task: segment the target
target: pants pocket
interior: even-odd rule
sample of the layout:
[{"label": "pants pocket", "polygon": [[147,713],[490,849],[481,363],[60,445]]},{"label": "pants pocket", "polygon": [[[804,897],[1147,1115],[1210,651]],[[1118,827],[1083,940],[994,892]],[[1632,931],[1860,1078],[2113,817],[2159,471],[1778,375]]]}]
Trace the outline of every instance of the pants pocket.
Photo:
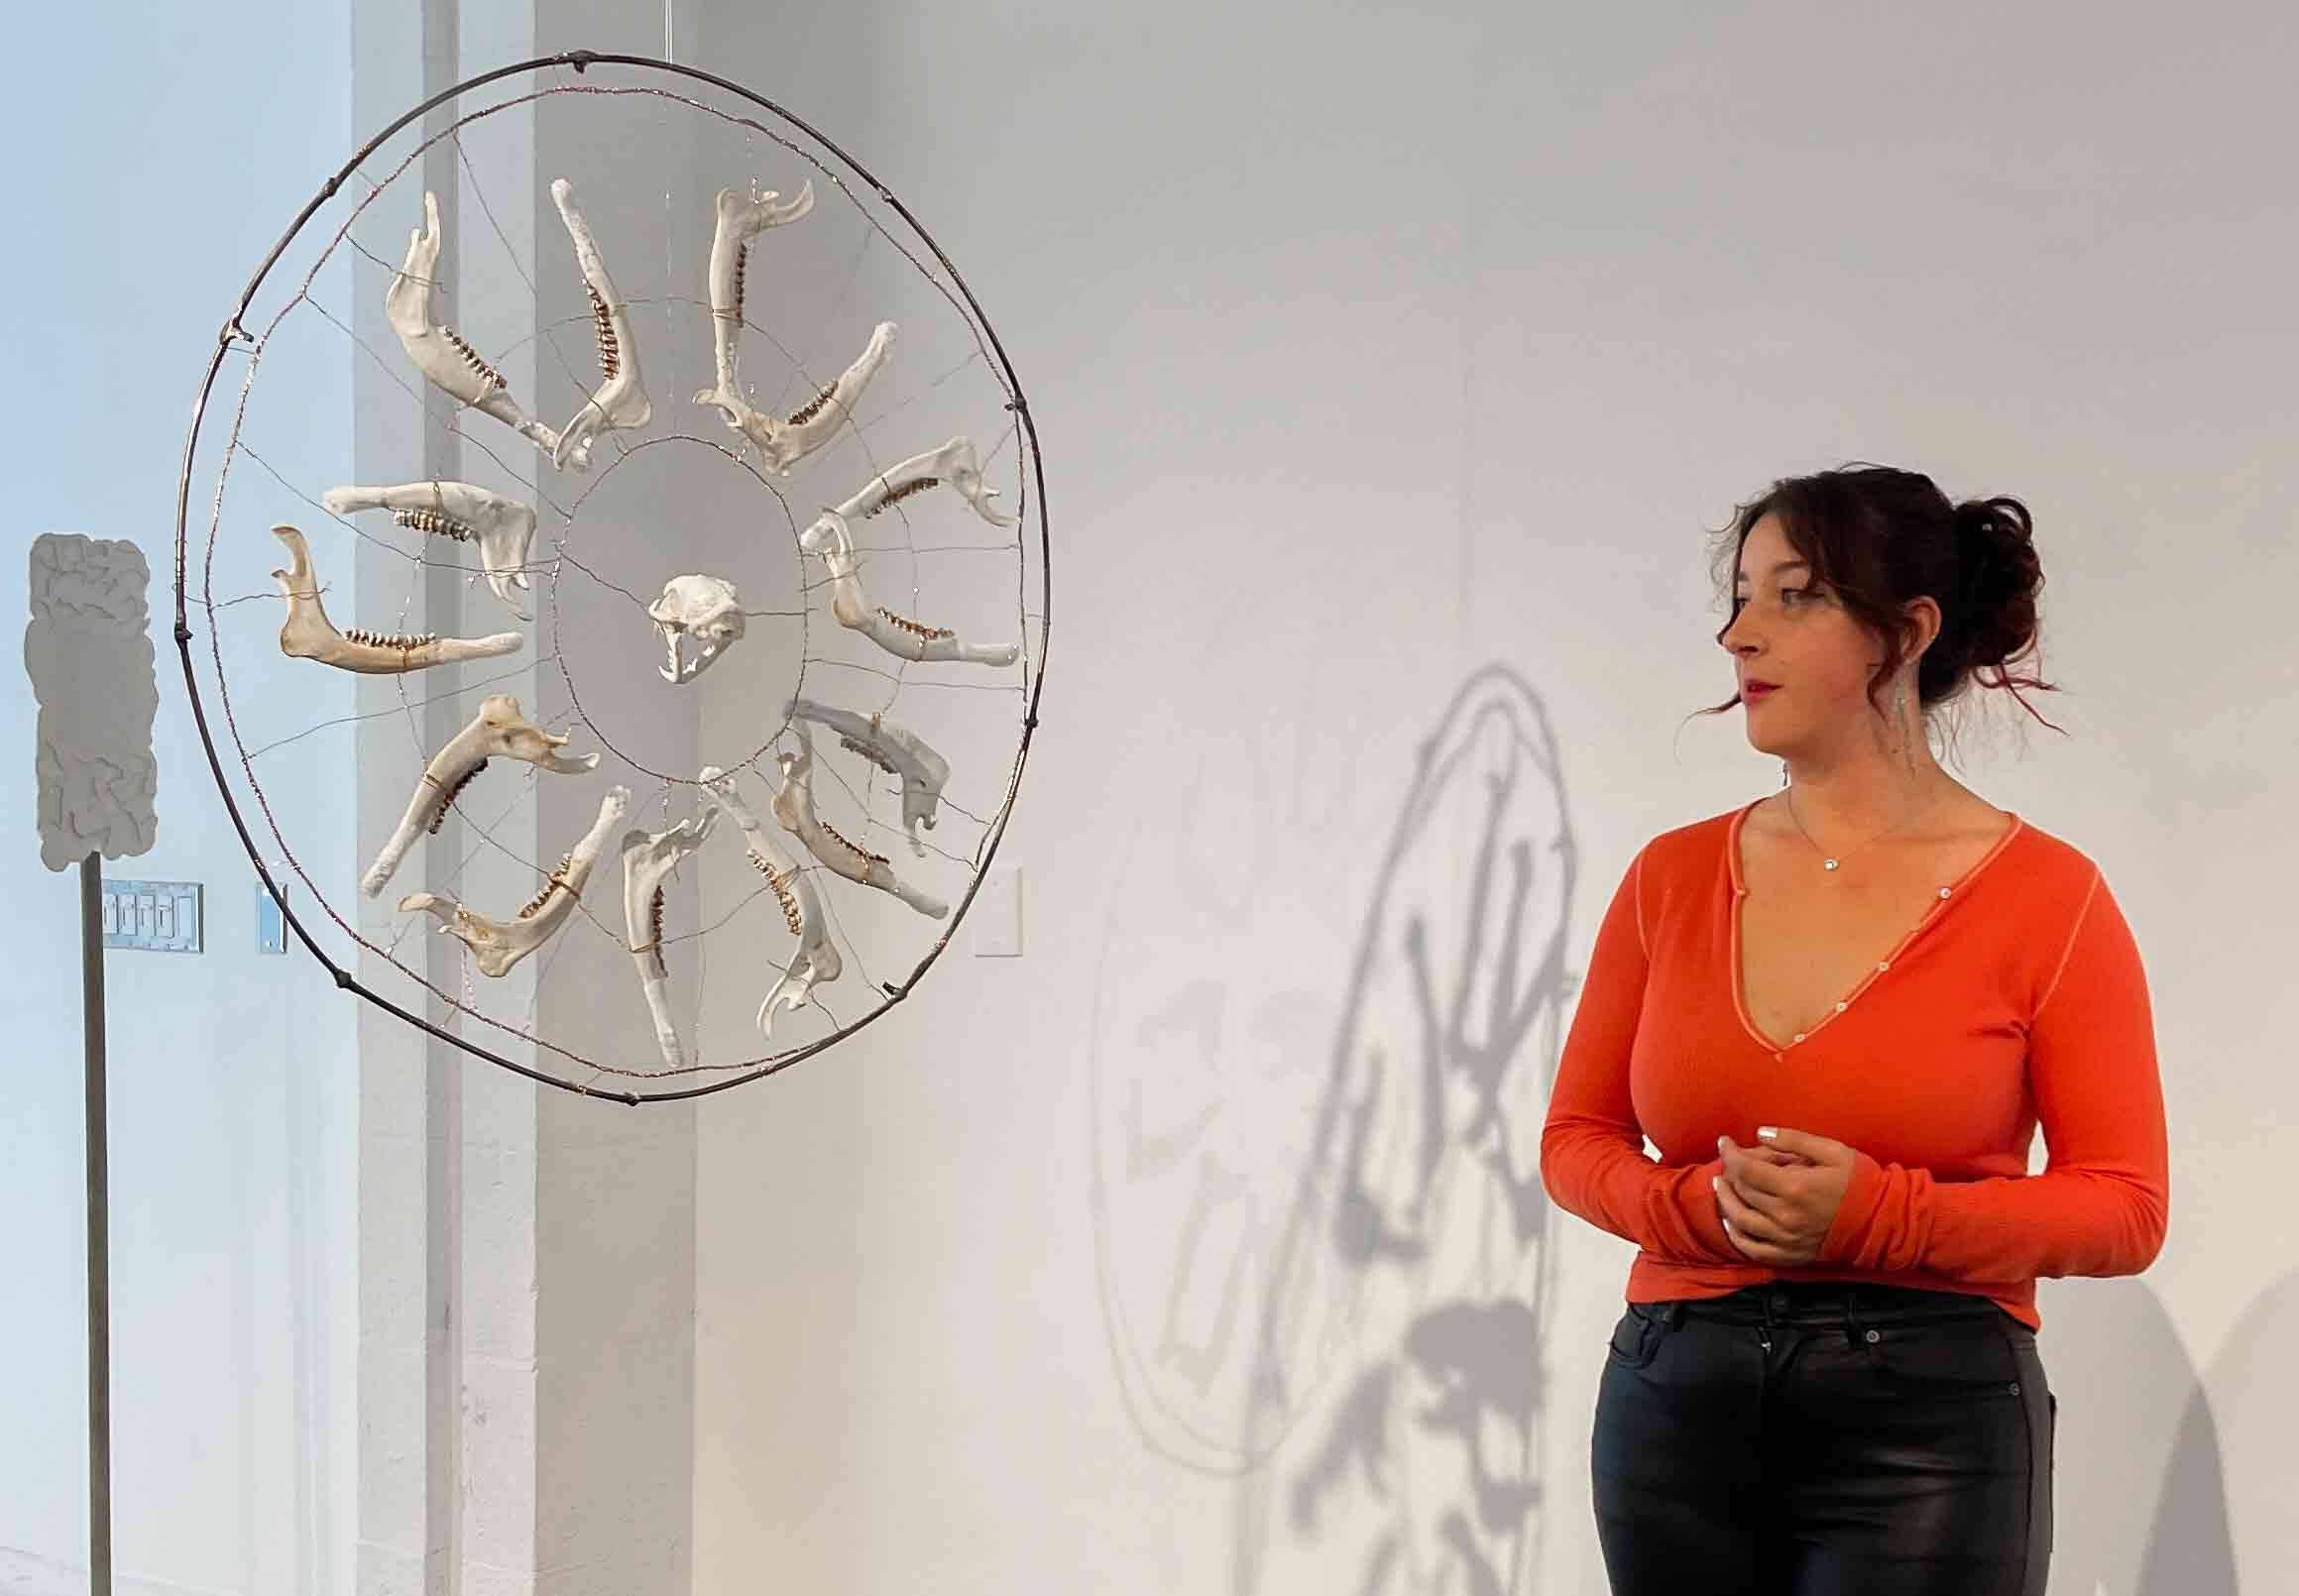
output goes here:
[{"label": "pants pocket", "polygon": [[1663,1318],[1667,1306],[1630,1303],[1616,1322],[1608,1342],[1607,1357],[1609,1363],[1631,1369],[1643,1368],[1651,1362],[1665,1333]]},{"label": "pants pocket", "polygon": [[1876,1390],[1888,1396],[1940,1401],[2016,1401],[2020,1392],[2021,1364],[2011,1341],[1994,1323],[1975,1317],[1922,1322],[1878,1324],[1869,1330],[1865,1350]]}]

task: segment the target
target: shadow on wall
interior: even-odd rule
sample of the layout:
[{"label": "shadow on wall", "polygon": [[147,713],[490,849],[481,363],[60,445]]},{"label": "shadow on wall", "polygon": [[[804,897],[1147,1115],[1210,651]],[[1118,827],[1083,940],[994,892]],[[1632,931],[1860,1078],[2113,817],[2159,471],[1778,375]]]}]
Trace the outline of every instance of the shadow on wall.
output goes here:
[{"label": "shadow on wall", "polygon": [[[1555,1221],[1537,1173],[1540,1128],[1581,970],[1566,966],[1580,864],[1560,761],[1542,695],[1507,666],[1486,665],[1461,685],[1418,749],[1383,852],[1346,846],[1307,791],[1263,778],[1242,795],[1221,791],[1214,753],[1113,859],[1118,875],[1097,970],[1092,1031],[1092,1207],[1105,1326],[1121,1395],[1145,1445],[1180,1467],[1234,1480],[1232,1591],[1523,1592],[1534,1589],[1548,1529],[1540,1459],[1582,1455],[1592,1412],[1550,1413]],[[2242,1460],[2274,1489],[2231,1498],[2206,1391],[2151,1290],[2129,1280],[2046,1289],[2085,1297],[2047,1314],[2046,1359],[2060,1402],[2052,1589],[2084,1595],[2161,1590],[2237,1591],[2236,1544],[2264,1548],[2263,1567],[2299,1568],[2299,1517],[2289,1514],[2289,1415],[2269,1416]],[[2249,1329],[2220,1359],[2272,1365],[2223,1371],[2220,1389],[2274,1390],[2285,1379],[2299,1296],[2286,1281],[2253,1315],[2287,1330]],[[1334,907],[1369,874],[1372,888],[1338,991],[1325,959],[1344,920]],[[1290,829],[1307,833],[1323,875],[1261,853]]]},{"label": "shadow on wall", "polygon": [[[1493,1591],[1525,1589],[1540,1562],[1544,1330],[1552,1305],[1551,1213],[1537,1171],[1540,1127],[1576,977],[1563,965],[1578,868],[1556,746],[1539,694],[1497,664],[1472,674],[1421,743],[1383,852],[1326,836],[1322,880],[1254,863],[1255,902],[1207,903],[1178,941],[1202,950],[1196,973],[1172,985],[1138,978],[1155,941],[1176,945],[1176,925],[1111,926],[1096,990],[1094,1214],[1105,1317],[1122,1392],[1147,1444],[1181,1465],[1236,1478],[1233,1585],[1238,1592],[1302,1589]],[[1153,921],[1135,892],[1162,878],[1204,882],[1264,838],[1173,815],[1177,837],[1127,851],[1116,900]],[[1373,888],[1337,1003],[1323,959],[1343,921],[1333,906],[1369,874]],[[1227,848],[1193,849],[1193,831],[1228,834]]]}]

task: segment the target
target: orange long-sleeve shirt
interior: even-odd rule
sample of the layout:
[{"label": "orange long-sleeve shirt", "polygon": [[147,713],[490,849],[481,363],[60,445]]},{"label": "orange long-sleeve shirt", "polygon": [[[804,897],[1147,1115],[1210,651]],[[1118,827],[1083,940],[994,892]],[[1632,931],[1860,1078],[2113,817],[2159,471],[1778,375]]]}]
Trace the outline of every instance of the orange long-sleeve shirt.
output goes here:
[{"label": "orange long-sleeve shirt", "polygon": [[[1740,977],[1740,828],[1752,805],[1656,836],[1634,857],[1599,927],[1544,1123],[1543,1185],[1557,1205],[1639,1245],[1624,1294],[1629,1302],[1717,1297],[1774,1278],[1865,1281],[1981,1294],[2036,1329],[2035,1277],[2135,1275],[2158,1255],[2168,1222],[2168,1147],[2148,992],[2136,943],[2098,866],[2076,848],[2013,817],[2010,830],[1804,1038],[1776,1047],[1748,1019]],[[1732,1245],[1711,1181],[1723,1170],[1718,1135],[1755,1147],[1760,1123],[1810,1131],[1845,1142],[1859,1153],[1845,1197],[1813,1263],[1785,1268],[1756,1263]],[[2029,1145],[2040,1122],[2050,1160],[2042,1174],[2027,1174]]]}]

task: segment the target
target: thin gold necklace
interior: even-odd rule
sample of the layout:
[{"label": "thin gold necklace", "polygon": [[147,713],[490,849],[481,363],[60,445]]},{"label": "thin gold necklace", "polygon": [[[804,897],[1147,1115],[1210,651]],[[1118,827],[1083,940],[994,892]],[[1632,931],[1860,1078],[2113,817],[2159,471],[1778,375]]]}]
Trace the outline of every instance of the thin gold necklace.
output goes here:
[{"label": "thin gold necklace", "polygon": [[[1842,857],[1849,855],[1828,856],[1803,826],[1794,809],[1792,788],[1784,794],[1791,817],[1809,844],[1822,854],[1826,870],[1833,872],[1839,868]],[[1903,828],[1936,804],[1941,794],[1935,793],[1934,797],[1900,822],[1859,846],[1865,848],[1884,837]]]}]

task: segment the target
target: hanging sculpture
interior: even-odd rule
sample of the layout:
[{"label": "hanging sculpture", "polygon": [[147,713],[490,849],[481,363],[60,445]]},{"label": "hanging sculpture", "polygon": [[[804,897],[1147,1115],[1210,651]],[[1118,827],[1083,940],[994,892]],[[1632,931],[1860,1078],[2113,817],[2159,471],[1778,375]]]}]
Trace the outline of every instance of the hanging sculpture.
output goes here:
[{"label": "hanging sculpture", "polygon": [[[209,763],[267,889],[338,983],[460,1048],[537,1081],[632,1102],[691,1096],[761,1077],[833,1044],[914,987],[956,930],[950,886],[974,895],[1009,815],[1043,674],[1045,514],[1022,497],[1036,479],[1036,430],[1004,355],[947,257],[881,185],[819,136],[747,91],[671,63],[573,52],[476,77],[404,115],[345,163],[255,275],[218,347],[248,360],[217,480],[205,564],[186,559],[189,490],[217,366],[199,398],[179,498],[176,639],[198,709],[186,604],[205,606],[220,690],[229,660],[295,658],[371,680],[347,716],[307,695],[221,692],[197,724],[214,756],[216,727],[240,756]],[[299,449],[248,434],[255,376],[287,326],[360,338],[349,321],[323,308],[319,270],[414,188],[422,216],[383,293],[416,423],[360,430],[370,454],[436,426],[435,391],[458,405],[443,451],[433,430],[400,482],[301,486],[283,467]],[[800,165],[796,185],[711,187],[708,205],[665,190],[663,217],[693,220],[666,239],[621,196],[556,177],[546,187],[572,248],[582,294],[564,314],[521,227],[504,227],[530,198],[486,194],[490,173],[533,171],[533,146],[475,155],[482,136],[540,125],[492,113],[562,95],[552,151],[589,120],[634,113],[617,158],[687,114],[705,131],[672,141],[694,171],[738,171],[771,145]],[[335,759],[308,737],[355,737],[357,758],[423,761],[401,817],[356,883],[377,899],[414,854],[425,879],[404,884],[391,933],[333,903],[288,846],[296,805],[262,780],[280,762]],[[288,492],[377,543],[352,517],[380,510],[408,533],[402,629],[337,628],[304,530],[233,498],[232,466],[244,454]],[[975,642],[872,603],[862,585],[938,598],[943,573],[979,550],[1018,570],[1019,641]],[[736,920],[777,945],[754,1021],[772,1057],[710,1059],[701,981],[760,964],[702,960],[701,941]],[[495,758],[576,778],[617,764],[591,823],[549,869],[530,856],[539,810],[523,788],[476,814],[462,799]],[[531,957],[601,935],[632,958],[639,989],[552,982],[552,1005],[579,1004],[577,1029],[547,1035],[534,983],[501,981]],[[440,568],[467,568],[519,621],[547,606],[548,647],[526,660],[520,630],[460,637],[419,628]],[[735,437],[722,443],[661,424],[641,375],[641,329],[660,373],[699,343],[708,315],[708,385],[693,395]],[[270,584],[287,613],[217,598],[215,573],[234,564],[226,525],[265,526],[287,551]],[[452,307],[490,302],[499,241],[533,300],[532,322],[485,354]],[[522,860],[538,884],[524,906],[502,920],[473,907],[460,883],[475,856]],[[648,739],[720,739],[779,701],[785,714],[758,744],[658,771]],[[831,475],[873,471],[903,427],[949,440],[878,472],[843,501],[821,484],[780,487],[833,451],[854,451]],[[268,323],[249,314],[257,292],[306,223],[325,211],[318,260]],[[913,537],[941,514],[938,486],[997,529],[1035,511],[1035,539],[942,543]],[[656,670],[599,692],[592,668],[628,640],[621,618],[643,616],[661,649]],[[273,871],[291,868],[364,962],[342,965],[295,915]],[[731,462],[757,493],[762,517],[734,511],[684,480],[687,460]],[[401,940],[433,922],[485,983],[442,981],[437,959],[404,960]],[[984,759],[980,694],[1009,695],[1018,716],[1010,758]],[[645,1009],[653,1058],[602,1053],[616,1006]],[[624,867],[621,931],[585,897],[610,845]],[[1004,774],[1003,796],[971,808],[950,799],[953,765]],[[482,411],[551,460],[552,474],[462,423],[461,408]],[[598,345],[597,378],[570,369],[560,329],[586,322]],[[450,258],[437,192],[419,179],[452,170],[462,218]],[[469,694],[479,708],[441,746],[423,712]],[[695,928],[667,935],[673,884],[691,858]],[[871,906],[840,922],[850,886],[900,900],[931,926]],[[393,566],[362,562],[356,612],[375,614]],[[368,985],[369,957],[428,994],[386,998]],[[1001,416],[989,482],[966,420]],[[523,70],[533,88],[468,105],[450,102]],[[722,816],[750,869],[710,867]],[[753,392],[745,353],[776,359],[772,402]],[[751,256],[773,232],[771,287],[747,292]],[[761,533],[791,559],[782,585],[756,562]],[[820,646],[861,631],[884,668]],[[278,631],[222,646],[224,629],[252,616]],[[535,1044],[516,1060],[488,1048],[489,1027]],[[964,685],[968,710],[948,722],[931,691]],[[768,796],[753,807],[736,786],[744,769],[764,773]],[[598,83],[611,65],[687,81]],[[827,347],[848,364],[816,372],[791,351]],[[898,874],[883,851],[898,832],[915,861]],[[457,848],[417,850],[455,814]],[[704,297],[690,279],[709,212]],[[533,387],[539,408],[569,407],[554,429],[521,402]],[[479,1023],[444,1028],[423,1017],[443,1006]],[[632,736],[592,718],[611,710],[639,720]],[[619,494],[585,519],[585,503],[613,479]],[[856,284],[885,301],[846,314]],[[647,453],[662,442],[704,446],[702,455]],[[922,369],[890,360],[898,336]],[[585,733],[603,751],[566,751]]]}]

